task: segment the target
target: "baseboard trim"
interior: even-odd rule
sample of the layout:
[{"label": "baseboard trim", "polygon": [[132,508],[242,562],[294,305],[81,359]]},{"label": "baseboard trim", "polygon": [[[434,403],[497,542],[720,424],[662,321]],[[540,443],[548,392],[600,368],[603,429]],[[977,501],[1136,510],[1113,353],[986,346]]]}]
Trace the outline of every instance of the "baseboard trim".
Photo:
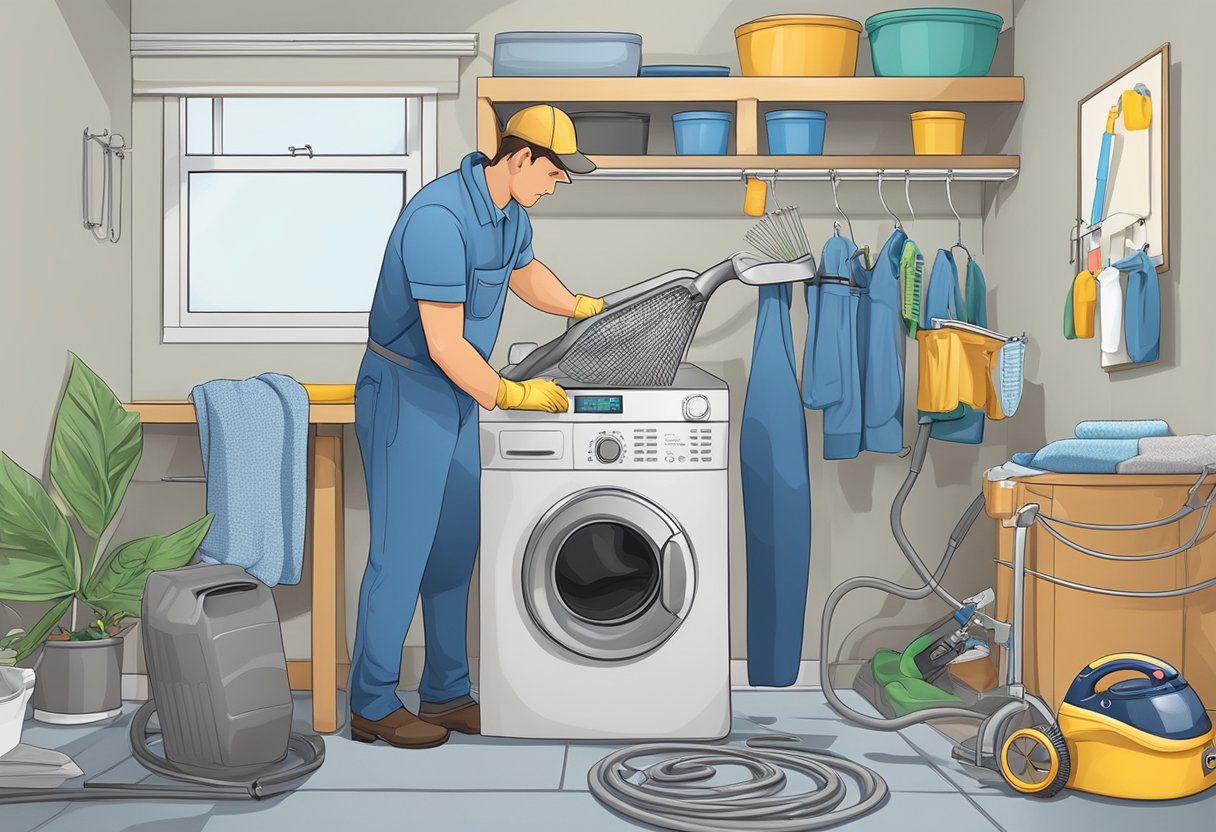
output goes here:
[{"label": "baseboard trim", "polygon": [[749,684],[746,660],[730,660],[730,682],[732,690],[819,690],[819,660],[805,660],[800,662],[797,676],[795,682],[791,685],[783,687],[757,686]]}]

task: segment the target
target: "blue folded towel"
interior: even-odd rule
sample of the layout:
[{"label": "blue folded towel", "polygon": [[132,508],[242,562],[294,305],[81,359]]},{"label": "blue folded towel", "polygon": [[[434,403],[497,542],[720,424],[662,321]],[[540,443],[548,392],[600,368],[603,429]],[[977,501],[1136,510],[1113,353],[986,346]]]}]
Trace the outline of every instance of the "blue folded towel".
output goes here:
[{"label": "blue folded towel", "polygon": [[198,551],[203,559],[239,565],[268,586],[300,582],[305,533],[309,402],[304,388],[289,376],[265,373],[255,378],[240,380],[215,380],[195,387],[192,392],[207,483],[207,511],[216,516]]},{"label": "blue folded towel", "polygon": [[1090,420],[1080,422],[1075,428],[1075,436],[1079,439],[1138,439],[1148,437],[1159,437],[1171,435],[1169,425],[1163,420]]},{"label": "blue folded towel", "polygon": [[1014,453],[1011,460],[1020,465],[1041,470],[1062,473],[1116,473],[1116,465],[1138,455],[1139,439],[1065,439],[1050,443],[1034,453]]}]

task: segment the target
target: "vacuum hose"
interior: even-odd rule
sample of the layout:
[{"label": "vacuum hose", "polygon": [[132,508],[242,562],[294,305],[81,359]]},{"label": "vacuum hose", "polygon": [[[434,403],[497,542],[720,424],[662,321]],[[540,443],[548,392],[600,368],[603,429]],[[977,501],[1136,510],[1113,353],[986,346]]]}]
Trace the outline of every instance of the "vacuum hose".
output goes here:
[{"label": "vacuum hose", "polygon": [[918,478],[926,457],[930,425],[922,424],[919,428],[908,473],[891,507],[890,524],[895,539],[906,559],[925,583],[919,587],[909,587],[876,577],[860,576],[845,581],[835,588],[827,599],[821,622],[820,649],[820,680],[822,690],[829,705],[836,713],[854,723],[873,730],[894,731],[935,719],[962,719],[981,722],[986,715],[960,707],[939,707],[923,709],[897,718],[876,717],[854,710],[841,700],[831,685],[829,654],[830,628],[835,609],[844,596],[857,589],[870,588],[908,600],[920,600],[935,593],[953,609],[961,609],[963,604],[940,585],[953,557],[985,505],[983,495],[978,495],[964,512],[951,533],[947,547],[936,570],[931,573],[903,530],[902,517],[904,505]]},{"label": "vacuum hose", "polygon": [[299,781],[321,766],[325,758],[325,744],[319,735],[291,733],[287,748],[302,760],[289,768],[274,770],[252,779],[227,780],[196,775],[179,770],[169,761],[150,751],[146,728],[155,709],[154,700],[148,700],[141,705],[132,718],[129,733],[132,755],[148,770],[158,775],[195,786],[109,783],[86,783],[83,788],[68,789],[56,788],[21,790],[0,789],[0,805],[42,802],[72,802],[86,800],[131,800],[135,799],[220,801],[225,800],[260,800],[270,798],[295,788]]},{"label": "vacuum hose", "polygon": [[[796,737],[775,735],[748,739],[745,745],[708,746],[684,743],[644,744],[622,749],[599,761],[588,773],[589,790],[602,804],[632,819],[663,828],[691,832],[763,830],[767,832],[799,832],[822,829],[855,819],[880,808],[889,797],[887,782],[869,768],[829,752],[795,750],[782,747],[800,742]],[[752,775],[749,780],[717,786],[699,785],[714,776],[718,766],[741,767]],[[784,769],[800,772],[813,780],[818,788],[798,793],[784,793],[787,779]],[[862,793],[857,803],[843,809],[838,808],[847,794],[844,774],[856,780]],[[643,756],[674,755],[644,768],[633,767],[629,761]]]}]

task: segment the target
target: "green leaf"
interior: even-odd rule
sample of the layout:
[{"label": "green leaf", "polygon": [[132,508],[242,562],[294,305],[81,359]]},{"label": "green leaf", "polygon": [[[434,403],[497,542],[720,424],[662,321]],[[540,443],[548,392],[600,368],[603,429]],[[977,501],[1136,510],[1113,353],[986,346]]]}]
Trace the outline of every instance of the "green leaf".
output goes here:
[{"label": "green leaf", "polygon": [[16,652],[16,661],[21,661],[42,643],[48,633],[59,621],[63,617],[73,600],[73,596],[68,596],[49,608],[34,626],[17,642],[11,646]]},{"label": "green leaf", "polygon": [[24,601],[46,601],[76,592],[77,547],[71,529],[67,521],[38,481],[6,455],[0,453],[0,599]]},{"label": "green leaf", "polygon": [[99,538],[118,510],[142,454],[142,431],[138,414],[126,411],[112,391],[73,353],[72,365],[66,389],[57,413],[51,451],[50,473],[53,485],[66,501],[84,529],[94,538]]},{"label": "green leaf", "polygon": [[82,596],[84,600],[108,617],[120,614],[139,617],[143,589],[150,572],[181,567],[193,556],[208,531],[214,515],[209,514],[170,535],[145,537],[128,542],[115,550],[98,573],[89,581]]}]

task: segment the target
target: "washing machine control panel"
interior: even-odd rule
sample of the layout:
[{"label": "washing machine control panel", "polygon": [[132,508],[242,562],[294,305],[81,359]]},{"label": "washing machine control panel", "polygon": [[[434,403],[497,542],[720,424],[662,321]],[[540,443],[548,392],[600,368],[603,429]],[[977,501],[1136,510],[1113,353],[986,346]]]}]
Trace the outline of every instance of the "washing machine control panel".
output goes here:
[{"label": "washing machine control panel", "polygon": [[698,470],[726,468],[728,426],[724,423],[699,423],[670,422],[666,423],[637,423],[625,425],[574,424],[574,447],[584,451],[574,459],[575,468],[603,469],[608,468],[660,470]]}]

